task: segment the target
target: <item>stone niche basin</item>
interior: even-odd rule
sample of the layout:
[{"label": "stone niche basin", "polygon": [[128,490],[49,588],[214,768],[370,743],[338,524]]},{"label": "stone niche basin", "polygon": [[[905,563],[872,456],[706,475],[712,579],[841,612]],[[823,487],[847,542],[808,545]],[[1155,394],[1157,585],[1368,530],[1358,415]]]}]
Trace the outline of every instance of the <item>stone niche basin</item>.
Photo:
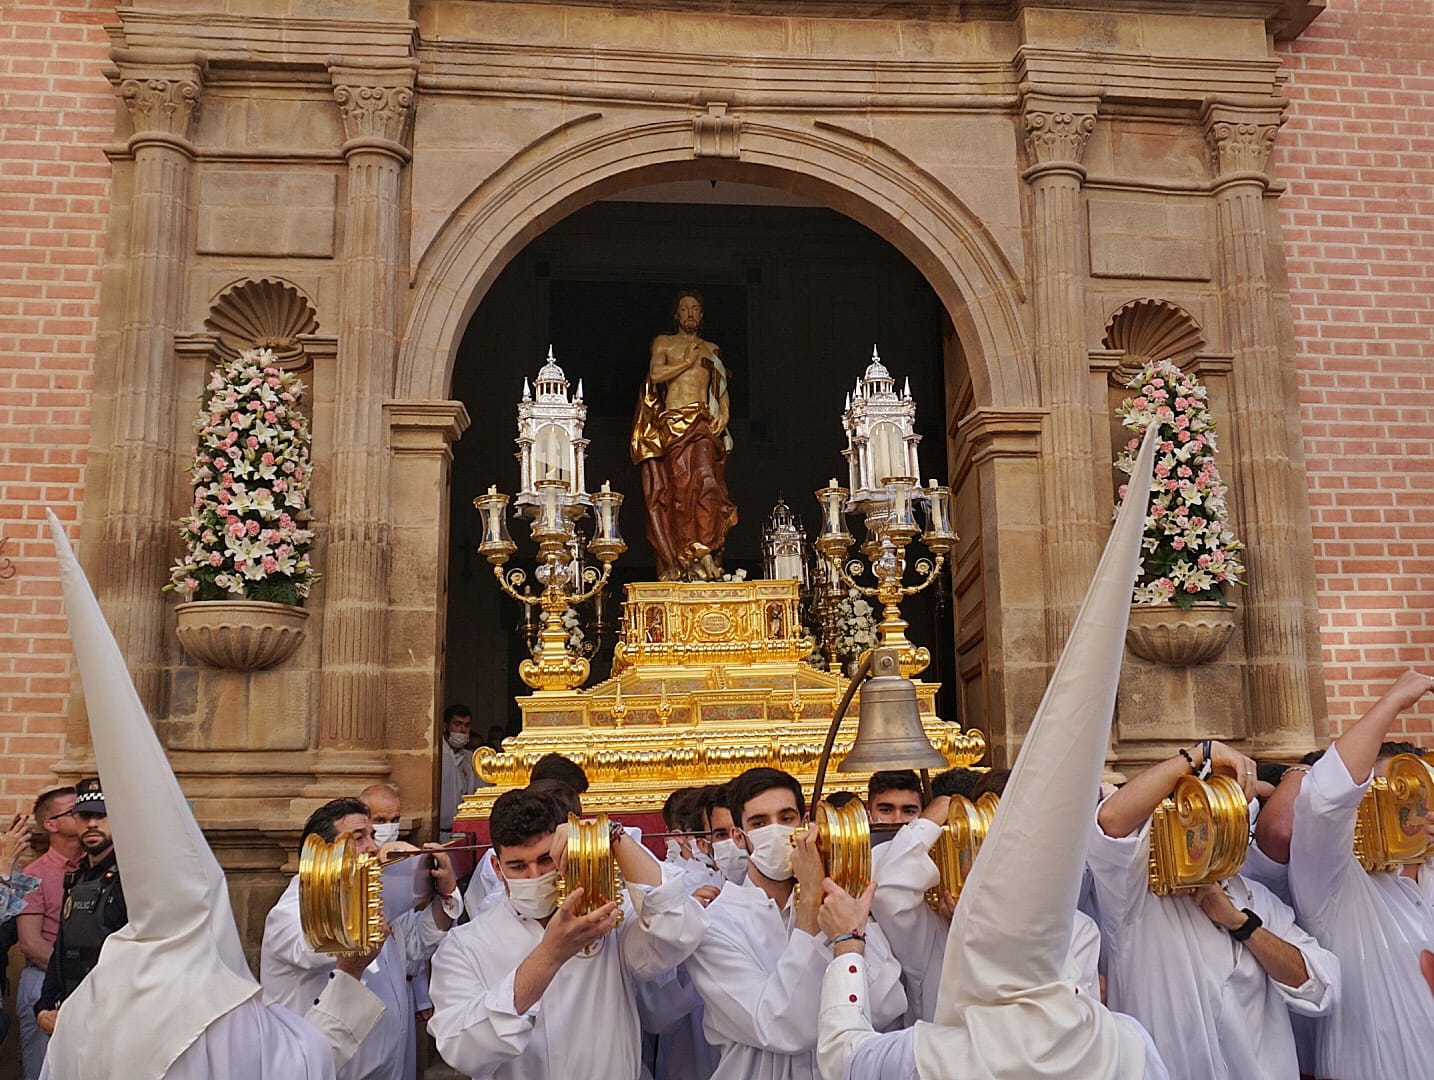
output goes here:
[{"label": "stone niche basin", "polygon": [[259,670],[277,665],[290,657],[304,640],[310,612],[297,606],[263,601],[233,600],[185,602],[175,609],[177,620],[176,632],[182,646],[195,659],[215,667],[237,670]]},{"label": "stone niche basin", "polygon": [[1142,659],[1177,667],[1188,667],[1212,661],[1224,651],[1235,628],[1236,608],[1215,602],[1197,602],[1186,612],[1172,604],[1132,605],[1126,639],[1128,650]]}]

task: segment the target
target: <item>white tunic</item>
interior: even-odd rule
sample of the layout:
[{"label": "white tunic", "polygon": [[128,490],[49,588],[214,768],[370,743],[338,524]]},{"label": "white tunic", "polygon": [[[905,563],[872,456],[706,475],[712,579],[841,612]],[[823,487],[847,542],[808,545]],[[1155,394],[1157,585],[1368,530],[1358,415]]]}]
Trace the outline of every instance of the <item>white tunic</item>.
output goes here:
[{"label": "white tunic", "polygon": [[517,913],[505,897],[483,906],[472,922],[455,928],[433,957],[430,988],[435,1010],[428,1028],[448,1065],[478,1080],[634,1080],[642,1071],[638,1019],[634,998],[634,983],[661,977],[682,961],[701,937],[704,921],[701,907],[685,893],[680,876],[653,887],[629,885],[624,919],[617,931],[600,940],[592,955],[574,957],[562,966],[536,1004],[521,1014],[514,1005],[514,982],[517,969],[543,938],[544,925]]},{"label": "white tunic", "polygon": [[[846,1039],[853,1045],[841,1076],[823,1075],[823,1080],[921,1080],[915,1061],[915,1028],[880,1035],[872,1030],[866,1002],[866,968],[864,956],[845,955],[833,959],[824,978],[821,1011],[821,1025],[828,1037]],[[1144,1080],[1168,1080],[1169,1075],[1150,1036],[1129,1016],[1117,1016],[1115,1020],[1143,1040],[1146,1050]],[[955,1080],[973,1075],[971,1062],[953,1060],[946,1075]],[[1094,1077],[1081,1077],[1068,1080],[1102,1080]],[[1102,1007],[1092,999],[1094,1008]],[[929,1076],[923,1080],[938,1080]]]},{"label": "white tunic", "polygon": [[1345,963],[1341,998],[1321,1025],[1317,1057],[1318,1075],[1336,1080],[1434,1077],[1434,993],[1421,975],[1419,952],[1434,949],[1434,861],[1424,863],[1417,882],[1394,871],[1369,873],[1354,859],[1352,847],[1357,808],[1370,779],[1356,784],[1336,750],[1330,750],[1315,764],[1304,780],[1296,802],[1289,870],[1291,887],[1302,922]]},{"label": "white tunic", "polygon": [[[934,1017],[937,993],[941,982],[949,923],[925,903],[925,892],[939,883],[939,870],[929,853],[940,834],[940,825],[920,817],[908,823],[891,840],[877,848],[884,853],[879,863],[873,858],[873,872],[878,882],[872,909],[901,965],[908,992],[915,995],[915,1017],[929,1021]],[[1101,939],[1099,927],[1078,909],[1074,913],[1071,948],[1064,974],[1082,992],[1100,1001],[1099,974]]]},{"label": "white tunic", "polygon": [[1236,907],[1254,910],[1268,930],[1301,951],[1309,977],[1300,987],[1287,987],[1270,978],[1251,952],[1200,911],[1188,896],[1158,897],[1148,889],[1150,821],[1125,838],[1110,838],[1095,822],[1087,851],[1104,925],[1109,969],[1108,995],[1111,1008],[1133,1015],[1149,1031],[1175,1080],[1265,1080],[1299,1075],[1289,1011],[1318,1016],[1328,1011],[1339,982],[1339,962],[1295,923],[1293,912],[1266,889],[1237,875],[1223,884]]},{"label": "white tunic", "polygon": [[[403,1062],[415,1024],[407,976],[410,963],[430,955],[445,934],[435,925],[431,911],[399,914],[390,924],[393,932],[372,964],[364,972],[362,982],[382,1000],[385,1013],[352,1060],[340,1071],[341,1080],[391,1080],[404,1074]],[[307,1012],[324,989],[336,964],[335,957],[311,950],[303,938],[299,917],[298,881],[295,877],[267,917],[261,951],[261,978],[266,1000],[284,1005],[297,1014]]]},{"label": "white tunic", "polygon": [[[705,1005],[704,1028],[709,1041],[723,1052],[713,1080],[810,1080],[816,1076],[817,1015],[823,974],[833,953],[821,938],[792,927],[793,906],[781,909],[759,888],[748,880],[728,884],[706,910],[708,931],[685,966]],[[867,949],[873,974],[873,1011],[878,1027],[886,1027],[900,1020],[907,1007],[900,980],[900,967],[877,923],[867,924]]]}]

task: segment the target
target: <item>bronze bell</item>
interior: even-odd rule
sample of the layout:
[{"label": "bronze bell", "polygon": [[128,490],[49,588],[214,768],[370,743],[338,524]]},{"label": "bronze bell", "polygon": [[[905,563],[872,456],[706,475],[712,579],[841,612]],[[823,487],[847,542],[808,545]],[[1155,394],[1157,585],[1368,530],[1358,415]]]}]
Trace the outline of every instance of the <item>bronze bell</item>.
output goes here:
[{"label": "bronze bell", "polygon": [[886,650],[877,650],[873,658],[873,676],[860,687],[860,707],[857,734],[851,749],[838,766],[838,772],[871,772],[889,769],[944,768],[947,763],[945,757],[932,746],[922,728],[915,686],[910,680],[900,675],[896,653]]}]

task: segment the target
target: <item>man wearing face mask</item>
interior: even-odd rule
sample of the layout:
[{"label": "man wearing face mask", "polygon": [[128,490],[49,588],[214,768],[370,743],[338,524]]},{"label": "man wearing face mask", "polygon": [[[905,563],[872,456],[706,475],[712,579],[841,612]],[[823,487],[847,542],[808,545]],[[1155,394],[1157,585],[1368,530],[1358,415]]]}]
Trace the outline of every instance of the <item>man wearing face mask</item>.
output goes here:
[{"label": "man wearing face mask", "polygon": [[745,848],[741,847],[737,841],[738,832],[728,800],[730,784],[719,785],[714,794],[714,801],[710,811],[710,833],[714,863],[727,881],[740,883],[747,879],[749,855]]},{"label": "man wearing face mask", "polygon": [[441,780],[439,804],[439,840],[445,842],[452,839],[453,819],[463,798],[481,786],[490,786],[476,776],[471,753],[468,748],[471,735],[472,717],[471,710],[464,704],[454,704],[445,709],[443,721],[443,738],[441,752]]},{"label": "man wearing face mask", "polygon": [[[727,883],[706,910],[708,929],[685,967],[705,1004],[704,1033],[723,1053],[713,1080],[811,1080],[816,1077],[817,1020],[823,976],[833,949],[818,928],[824,872],[815,827],[804,827],[805,801],[799,782],[787,772],[755,767],[730,782],[725,800],[750,857],[746,879]],[[883,1028],[901,1019],[907,1007],[898,966],[880,929],[872,922],[866,931],[872,1010],[876,1025]]]},{"label": "man wearing face mask", "polygon": [[[432,874],[437,897],[424,911],[408,910],[394,916],[389,925],[390,935],[371,963],[362,972],[360,981],[384,1003],[384,1013],[357,1052],[339,1071],[338,1080],[394,1080],[413,1075],[417,1065],[409,1059],[416,1041],[415,1017],[408,981],[409,969],[429,957],[463,909],[447,854],[434,853]],[[311,950],[303,936],[299,911],[298,880],[296,875],[267,917],[261,949],[261,980],[265,998],[302,1016],[321,995],[336,968],[336,957]],[[299,845],[312,833],[331,843],[341,835],[352,837],[358,854],[379,854],[366,804],[358,799],[342,798],[328,802],[309,815]]]},{"label": "man wearing face mask", "polygon": [[575,914],[583,892],[576,887],[560,908],[557,903],[559,869],[566,852],[566,810],[551,796],[528,788],[505,792],[494,804],[489,825],[504,900],[483,905],[472,921],[453,932],[434,957],[431,992],[437,1010],[428,1026],[446,1063],[475,1080],[568,1080],[573,1077],[631,1080],[642,1073],[635,983],[665,976],[686,957],[702,935],[702,909],[686,892],[680,875],[665,881],[658,860],[616,826],[612,832],[613,856],[626,881],[626,895],[585,915]]}]

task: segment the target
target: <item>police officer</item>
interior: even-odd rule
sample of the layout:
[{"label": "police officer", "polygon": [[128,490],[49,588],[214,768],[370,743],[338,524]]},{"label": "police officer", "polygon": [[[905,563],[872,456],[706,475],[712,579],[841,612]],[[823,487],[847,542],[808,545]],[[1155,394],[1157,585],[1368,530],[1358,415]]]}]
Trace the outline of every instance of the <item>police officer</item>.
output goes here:
[{"label": "police officer", "polygon": [[128,919],[103,795],[98,778],[88,778],[77,782],[73,813],[80,826],[80,844],[87,858],[65,877],[66,893],[53,953],[35,1009],[38,1026],[51,1034],[60,1005],[96,965],[104,939],[127,923]]}]

